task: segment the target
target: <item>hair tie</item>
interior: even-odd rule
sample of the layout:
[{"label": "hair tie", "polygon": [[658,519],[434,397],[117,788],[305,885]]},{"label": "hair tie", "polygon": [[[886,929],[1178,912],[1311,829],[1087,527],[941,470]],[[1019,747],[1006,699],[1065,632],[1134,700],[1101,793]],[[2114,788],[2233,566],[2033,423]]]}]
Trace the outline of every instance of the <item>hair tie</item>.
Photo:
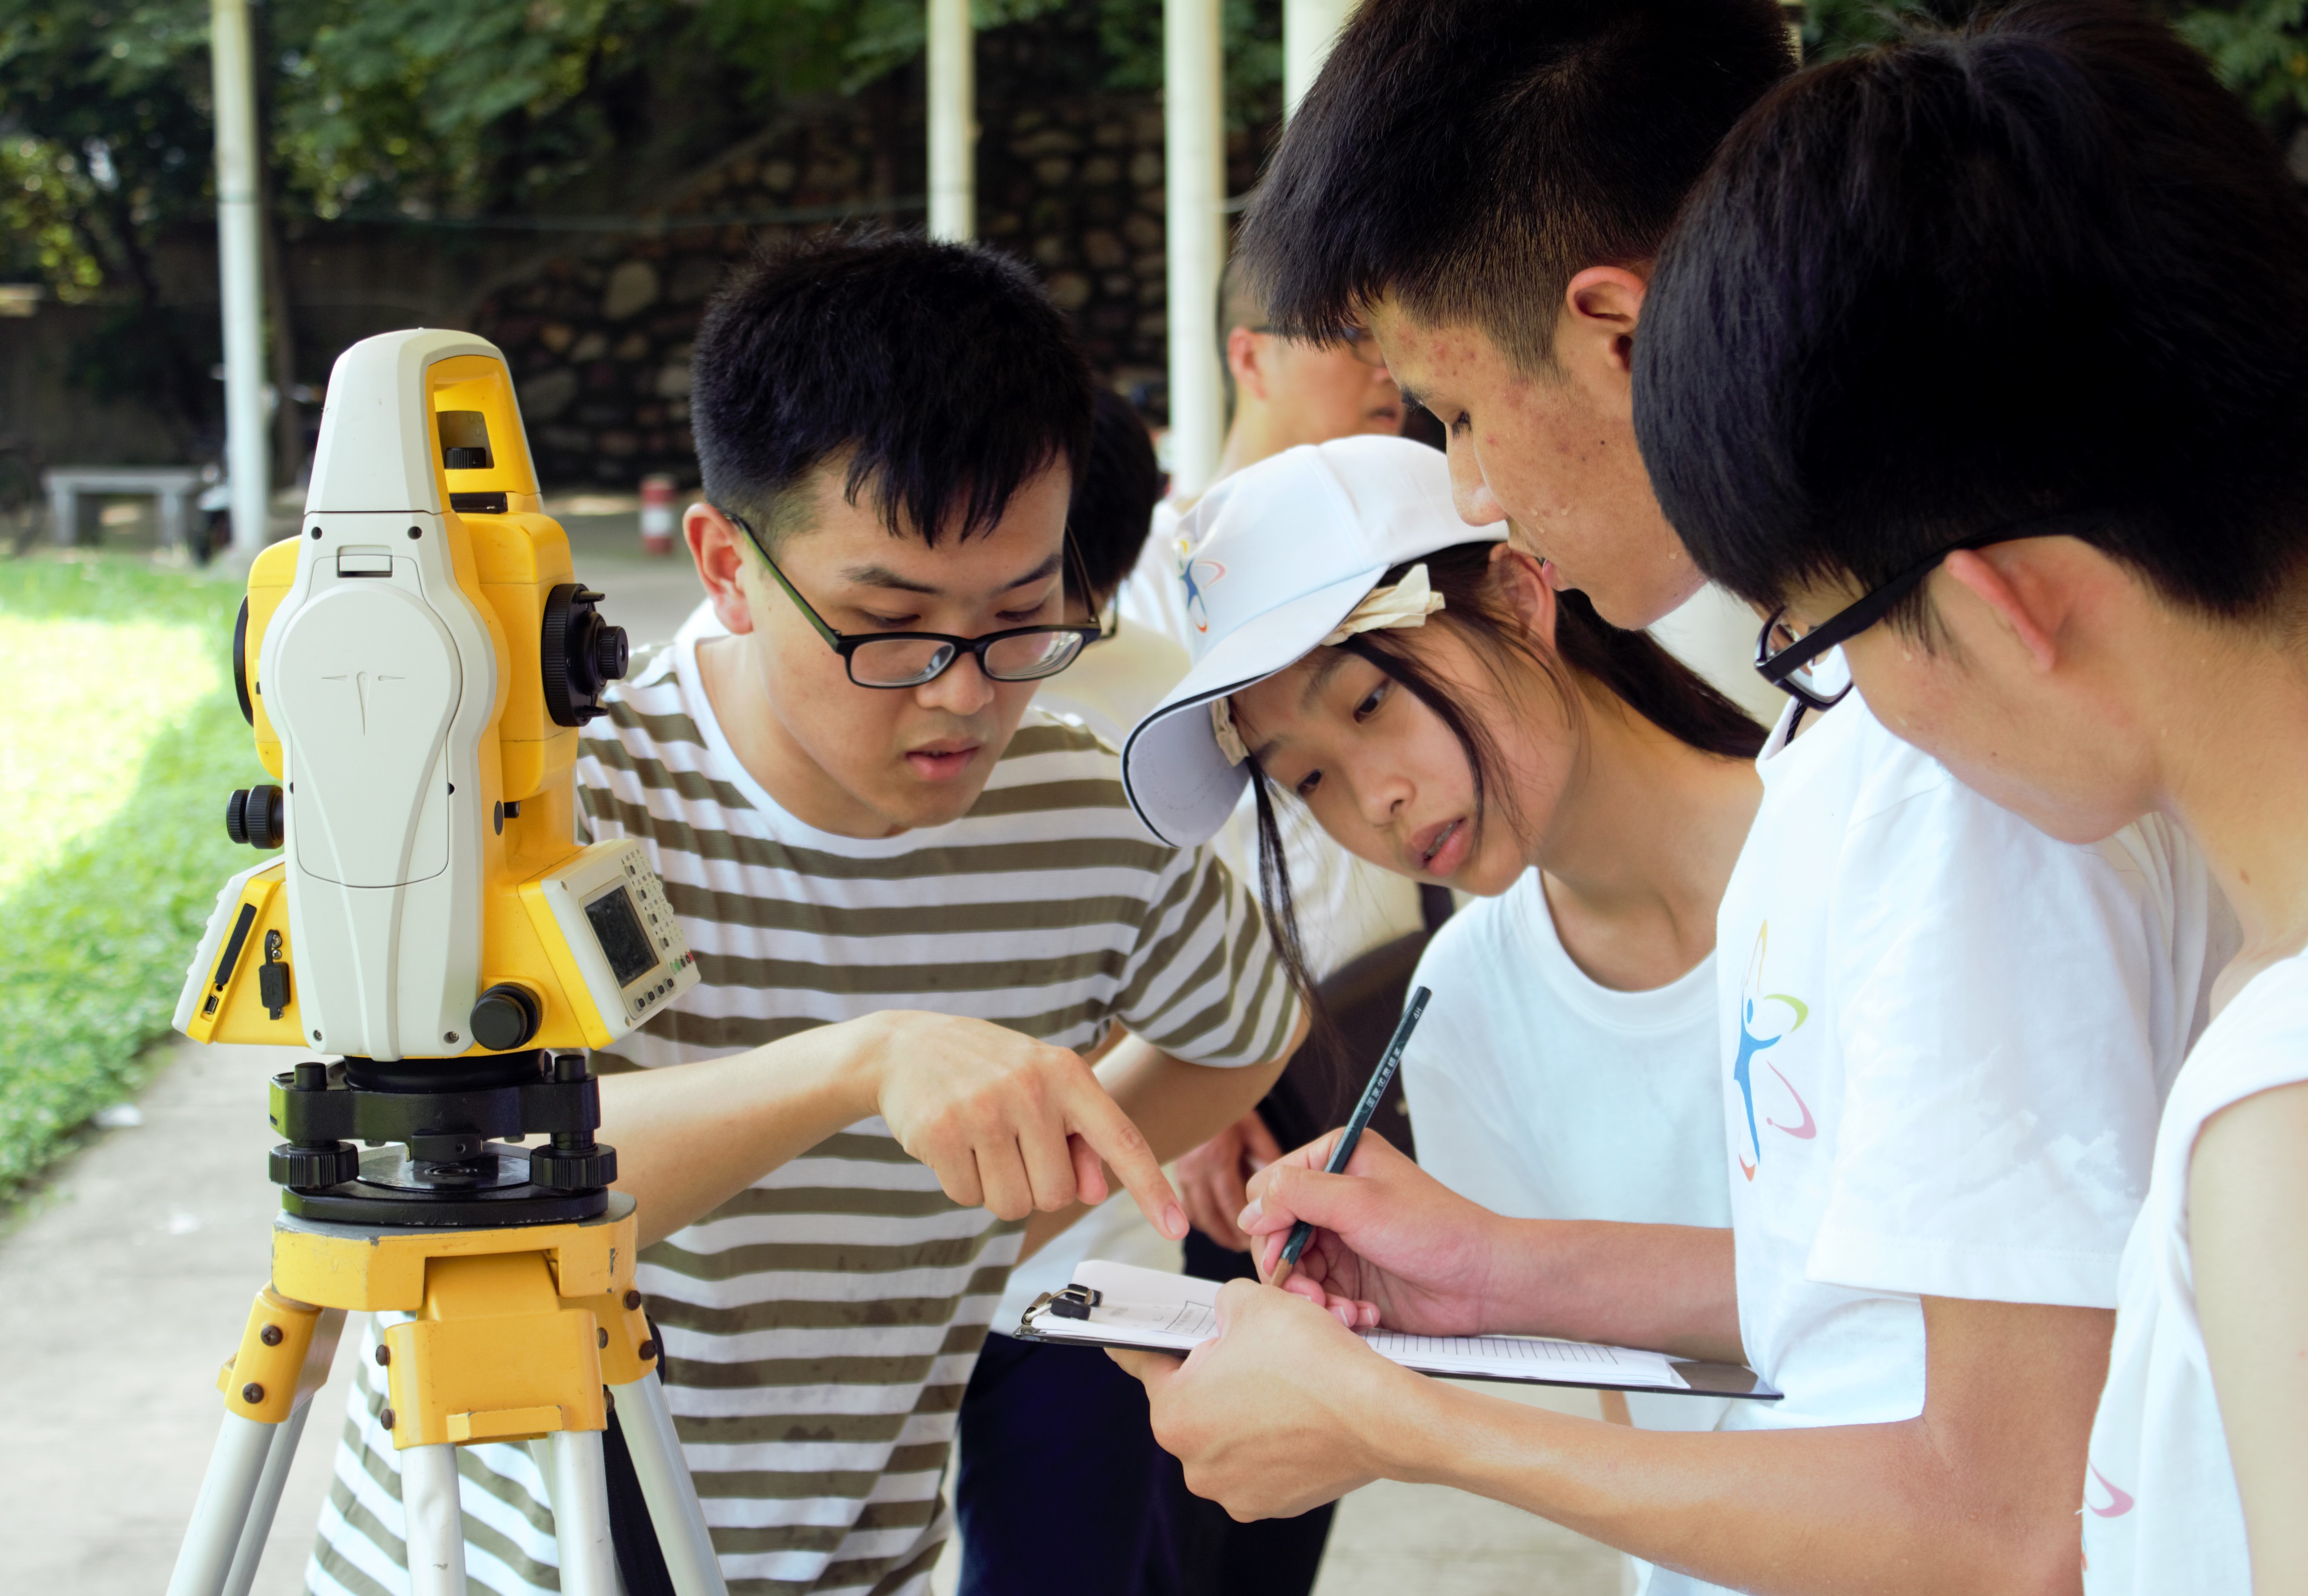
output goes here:
[{"label": "hair tie", "polygon": [[1431,589],[1426,564],[1423,561],[1412,566],[1396,584],[1375,588],[1321,640],[1321,646],[1337,646],[1351,636],[1366,631],[1423,626],[1427,617],[1446,608],[1445,598]]},{"label": "hair tie", "polygon": [[1209,701],[1210,718],[1216,744],[1231,767],[1242,765],[1250,755],[1233,721],[1229,700],[1225,694]]}]

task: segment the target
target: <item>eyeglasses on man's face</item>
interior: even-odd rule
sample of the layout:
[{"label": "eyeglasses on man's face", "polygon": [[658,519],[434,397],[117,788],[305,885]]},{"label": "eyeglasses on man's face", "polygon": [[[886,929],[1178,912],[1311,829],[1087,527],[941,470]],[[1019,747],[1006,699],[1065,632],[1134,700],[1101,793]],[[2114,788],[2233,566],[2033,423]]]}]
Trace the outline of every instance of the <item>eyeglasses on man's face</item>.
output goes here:
[{"label": "eyeglasses on man's face", "polygon": [[1831,709],[1852,690],[1849,681],[1832,694],[1822,693],[1801,679],[1823,655],[1872,627],[1928,578],[1952,554],[2027,539],[2074,534],[2096,518],[2085,515],[2064,515],[2052,520],[2004,523],[1948,546],[1897,575],[1818,625],[1798,634],[1787,624],[1787,605],[1780,605],[1764,623],[1756,643],[1755,668],[1766,681],[1815,712]]},{"label": "eyeglasses on man's face", "polygon": [[936,679],[966,653],[975,657],[979,671],[990,680],[1003,682],[1036,681],[1058,674],[1072,663],[1085,645],[1101,635],[1099,625],[1044,625],[1012,628],[974,638],[926,632],[891,632],[845,634],[831,627],[784,574],[751,524],[726,510],[722,513],[745,533],[762,556],[771,574],[829,646],[842,657],[849,680],[863,687],[894,690],[918,687]]}]

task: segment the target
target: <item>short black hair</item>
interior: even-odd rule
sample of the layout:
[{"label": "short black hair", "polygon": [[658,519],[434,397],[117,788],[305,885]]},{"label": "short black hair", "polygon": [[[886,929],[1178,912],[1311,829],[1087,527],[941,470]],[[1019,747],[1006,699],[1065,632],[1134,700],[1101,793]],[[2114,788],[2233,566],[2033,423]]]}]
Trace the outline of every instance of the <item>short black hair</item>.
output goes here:
[{"label": "short black hair", "polygon": [[[1779,603],[1794,590],[1847,577],[1871,588],[1963,539],[2028,521],[2081,516],[2075,531],[2185,606],[2223,616],[2251,616],[2278,601],[2308,550],[2308,216],[2270,139],[2172,30],[2130,7],[2063,1],[2023,4],[1953,31],[1927,31],[1807,73],[1771,97],[1730,137],[1659,260],[1635,343],[1637,438],[1663,507],[1706,574],[1752,601]],[[1929,611],[1915,600],[1898,615],[1918,630]]]},{"label": "short black hair", "polygon": [[1089,591],[1078,595],[1089,603],[1102,603],[1122,585],[1139,558],[1150,529],[1153,511],[1163,495],[1164,480],[1146,424],[1128,401],[1110,389],[1100,389],[1096,397],[1091,444],[1086,464],[1074,479],[1067,524],[1080,573],[1070,561],[1066,582],[1071,589],[1086,581]]},{"label": "short black hair", "polygon": [[774,541],[801,526],[795,490],[822,463],[846,459],[845,493],[851,503],[870,493],[891,533],[910,533],[933,545],[949,529],[962,538],[993,528],[1021,486],[1058,461],[1078,477],[1089,444],[1092,381],[1067,321],[1023,264],[988,249],[892,233],[843,233],[760,253],[715,298],[702,317],[693,357],[692,421],[706,499]]},{"label": "short black hair", "polygon": [[1774,0],[1365,0],[1289,124],[1246,215],[1240,248],[1276,326],[1303,337],[1332,336],[1384,296],[1425,323],[1476,325],[1525,370],[1550,370],[1563,289],[1580,269],[1649,262],[1716,146],[1744,112],[1795,67],[1789,34]]}]

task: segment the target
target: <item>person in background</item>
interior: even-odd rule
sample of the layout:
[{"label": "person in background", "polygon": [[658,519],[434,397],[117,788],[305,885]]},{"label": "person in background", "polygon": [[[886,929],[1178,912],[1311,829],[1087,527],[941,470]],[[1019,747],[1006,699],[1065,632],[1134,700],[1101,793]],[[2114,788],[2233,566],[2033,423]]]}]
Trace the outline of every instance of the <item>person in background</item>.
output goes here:
[{"label": "person in background", "polygon": [[1888,727],[2052,835],[2091,844],[2149,812],[2173,815],[2204,846],[2246,935],[2214,993],[2218,1010],[2167,1096],[2145,1203],[2123,1254],[2114,1340],[2086,1462],[2072,1478],[2090,1596],[2269,1596],[2308,1590],[2308,217],[2276,144],[2167,25],[2128,6],[2036,4],[1949,35],[1927,30],[1806,74],[1733,135],[1659,259],[1635,370],[1636,428],[1662,502],[1703,568],[1785,622],[1786,665],[1840,642],[1854,682]]},{"label": "person in background", "polygon": [[1133,725],[1187,669],[1187,651],[1174,638],[1120,612],[1120,591],[1148,545],[1152,518],[1162,496],[1164,480],[1146,425],[1135,408],[1119,393],[1101,387],[1097,396],[1089,461],[1070,504],[1069,599],[1085,618],[1098,622],[1102,634],[1062,676],[1051,678],[1037,696],[1040,707],[1081,724],[1117,754]]},{"label": "person in background", "polygon": [[[1264,309],[1233,259],[1222,270],[1217,306],[1216,341],[1224,368],[1228,428],[1210,485],[1292,446],[1366,434],[1394,436],[1402,433],[1408,407],[1366,329],[1342,328],[1337,340],[1319,342],[1281,336],[1268,324]],[[1122,591],[1123,613],[1187,646],[1195,629],[1189,590],[1179,580],[1185,550],[1179,542],[1179,522],[1193,500],[1164,497],[1155,513],[1152,536]]]},{"label": "person in background", "polygon": [[[1155,1231],[1124,1193],[1082,1215],[1078,1208],[1029,1221],[1023,1260],[1012,1272],[962,1402],[955,1505],[961,1544],[960,1596],[1003,1596],[1036,1588],[1061,1567],[1082,1592],[1107,1596],[1192,1596],[1176,1508],[1201,1506],[1184,1496],[1178,1465],[1154,1443],[1139,1385],[1109,1360],[1072,1349],[1034,1346],[1010,1334],[1038,1296],[1067,1286],[1075,1264],[1090,1255],[1175,1272],[1179,1245]],[[1102,618],[1107,631],[1036,694],[1036,708],[1086,728],[1112,750],[1187,667],[1185,652],[1173,641],[1112,612],[1115,592],[1144,545],[1163,482],[1150,436],[1134,409],[1116,393],[1098,391],[1088,463],[1072,490],[1069,513],[1068,601],[1077,618]]]}]

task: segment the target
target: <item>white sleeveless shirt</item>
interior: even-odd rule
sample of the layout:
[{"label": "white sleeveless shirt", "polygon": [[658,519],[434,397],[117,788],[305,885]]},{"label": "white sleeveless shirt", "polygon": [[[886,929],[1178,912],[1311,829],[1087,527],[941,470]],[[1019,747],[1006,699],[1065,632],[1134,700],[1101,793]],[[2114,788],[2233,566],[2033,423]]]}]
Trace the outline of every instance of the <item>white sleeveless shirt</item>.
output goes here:
[{"label": "white sleeveless shirt", "polygon": [[2243,1517],[2195,1303],[2188,1208],[2190,1167],[2197,1138],[2208,1119],[2243,1098],[2308,1079],[2308,954],[2275,964],[2251,981],[2207,1029],[2175,1083],[2160,1122],[2149,1193],[2123,1256],[2119,1280],[2119,1312],[2108,1377],[2092,1433],[2082,1517],[2087,1596],[2248,1596],[2252,1585]]}]

